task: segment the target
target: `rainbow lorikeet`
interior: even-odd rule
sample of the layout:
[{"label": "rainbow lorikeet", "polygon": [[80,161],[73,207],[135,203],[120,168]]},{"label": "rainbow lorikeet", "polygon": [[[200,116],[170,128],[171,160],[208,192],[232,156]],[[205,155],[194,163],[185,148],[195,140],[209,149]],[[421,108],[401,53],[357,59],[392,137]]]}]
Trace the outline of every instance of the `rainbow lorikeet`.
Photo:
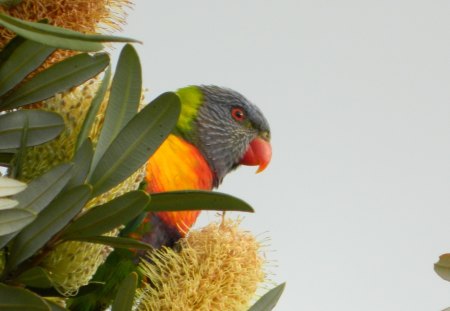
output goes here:
[{"label": "rainbow lorikeet", "polygon": [[[240,165],[259,165],[258,172],[264,170],[271,160],[270,129],[267,121],[259,108],[251,103],[242,95],[232,90],[213,86],[190,86],[176,91],[182,102],[181,113],[177,125],[173,132],[150,159],[147,164],[146,177],[146,190],[150,193],[179,190],[211,190],[219,186],[225,176]],[[195,222],[201,211],[183,211],[181,212],[161,212],[149,216],[152,227],[150,232],[140,238],[158,248],[162,244],[169,245],[184,235]]]},{"label": "rainbow lorikeet", "polygon": [[[219,186],[226,175],[240,165],[259,166],[257,172],[264,170],[271,160],[270,130],[268,122],[258,107],[234,90],[215,86],[190,86],[178,90],[177,93],[181,101],[181,112],[176,127],[169,136],[148,161],[146,171],[146,190],[150,193],[179,190],[211,190]],[[179,212],[170,212],[148,213],[145,220],[130,234],[128,229],[126,235],[140,239],[156,247],[163,245],[171,245],[184,235],[195,222],[201,211],[183,211]],[[136,255],[126,250],[115,250],[94,277],[94,281],[105,282],[105,286],[99,292],[75,299],[70,309],[77,310],[98,310],[108,305],[121,279],[135,268],[132,260],[122,260]]]}]

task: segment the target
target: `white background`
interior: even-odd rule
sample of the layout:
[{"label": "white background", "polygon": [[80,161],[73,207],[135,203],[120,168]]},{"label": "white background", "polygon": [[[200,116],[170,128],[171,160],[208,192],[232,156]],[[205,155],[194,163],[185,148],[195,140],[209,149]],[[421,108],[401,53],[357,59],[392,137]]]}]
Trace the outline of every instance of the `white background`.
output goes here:
[{"label": "white background", "polygon": [[[450,305],[450,284],[440,279],[433,271],[433,264],[440,254],[450,250],[450,1],[405,1],[383,0],[371,1],[229,0],[149,1],[137,0],[124,34],[143,40],[145,44],[137,47],[142,61],[145,87],[149,88],[149,100],[163,92],[191,84],[214,84],[235,88],[262,108],[272,127],[274,156],[270,167],[261,175],[253,175],[253,169],[243,168],[227,177],[220,190],[247,200],[256,208],[256,214],[246,216],[245,227],[271,237],[270,258],[277,260],[274,282],[287,281],[287,288],[276,310],[440,310]],[[214,213],[202,215],[201,224],[214,220]]]}]

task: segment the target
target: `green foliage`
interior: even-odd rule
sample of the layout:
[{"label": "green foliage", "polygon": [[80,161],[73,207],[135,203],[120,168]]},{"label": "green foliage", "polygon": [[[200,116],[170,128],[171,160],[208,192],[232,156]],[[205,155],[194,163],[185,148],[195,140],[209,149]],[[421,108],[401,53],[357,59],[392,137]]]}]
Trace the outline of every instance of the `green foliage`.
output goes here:
[{"label": "green foliage", "polygon": [[[138,285],[135,260],[130,250],[149,251],[152,246],[132,238],[101,235],[130,224],[147,211],[166,211],[198,209],[253,212],[251,206],[239,199],[226,194],[197,191],[186,191],[149,195],[141,191],[130,191],[108,202],[89,209],[83,209],[93,199],[117,186],[137,171],[158,148],[174,128],[180,113],[180,99],[175,93],[164,93],[139,111],[142,93],[142,77],[139,58],[134,48],[127,43],[123,49],[111,84],[111,64],[107,53],[83,53],[70,57],[43,70],[41,66],[56,48],[94,52],[101,51],[104,42],[138,42],[133,39],[111,36],[87,35],[41,23],[26,22],[0,13],[0,24],[19,34],[0,53],[0,164],[10,177],[21,179],[24,175],[24,160],[30,148],[47,143],[59,137],[65,128],[64,119],[56,113],[28,107],[63,92],[69,90],[96,76],[103,75],[103,79],[92,101],[75,143],[75,153],[71,160],[49,168],[45,173],[29,181],[25,190],[13,195],[8,193],[0,212],[0,310],[67,310],[44,297],[59,294],[51,275],[41,265],[43,258],[65,241],[79,241],[107,245],[117,250],[111,255],[112,268],[101,267],[91,284],[81,289],[69,306],[75,310],[92,310],[84,307],[84,301],[94,307],[100,300],[104,309],[112,304],[112,310],[132,310],[135,290]],[[108,89],[109,97],[98,141],[91,139],[90,135]],[[265,310],[276,303],[282,291],[276,288],[264,296],[251,310]],[[108,296],[101,301],[102,294]]]},{"label": "green foliage", "polygon": [[152,200],[148,206],[147,210],[152,212],[167,211],[203,210],[230,211],[254,212],[253,208],[243,200],[227,194],[216,192],[187,190],[189,191],[177,191],[152,194]]},{"label": "green foliage", "polygon": [[101,43],[106,42],[140,42],[134,39],[114,36],[98,35],[88,35],[66,29],[45,24],[25,21],[0,13],[0,25],[1,25],[13,31],[23,37],[50,46],[65,49],[70,49],[89,52],[102,50],[103,46]]},{"label": "green foliage", "polygon": [[271,311],[276,305],[283,292],[285,287],[285,283],[283,283],[270,290],[259,299],[248,311]]},{"label": "green foliage", "polygon": [[123,280],[120,286],[115,300],[112,306],[112,311],[131,311],[133,307],[134,303],[134,299],[135,293],[137,286],[138,277],[136,273],[132,272]]}]

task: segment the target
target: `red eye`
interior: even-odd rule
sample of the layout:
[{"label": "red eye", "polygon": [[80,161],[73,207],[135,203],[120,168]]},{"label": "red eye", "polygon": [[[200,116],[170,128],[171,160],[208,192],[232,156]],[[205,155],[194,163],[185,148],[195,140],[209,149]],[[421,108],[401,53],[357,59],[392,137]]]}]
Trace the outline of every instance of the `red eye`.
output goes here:
[{"label": "red eye", "polygon": [[233,118],[237,121],[241,121],[245,119],[245,115],[244,111],[240,108],[233,108],[231,112]]}]

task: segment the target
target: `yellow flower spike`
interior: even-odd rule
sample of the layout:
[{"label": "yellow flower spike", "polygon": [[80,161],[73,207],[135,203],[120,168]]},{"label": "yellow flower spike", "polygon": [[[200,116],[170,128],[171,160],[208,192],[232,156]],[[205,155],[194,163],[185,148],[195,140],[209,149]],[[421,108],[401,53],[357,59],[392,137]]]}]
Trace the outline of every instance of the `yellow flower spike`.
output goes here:
[{"label": "yellow flower spike", "polygon": [[[62,134],[57,138],[47,143],[34,147],[28,148],[23,163],[22,178],[27,181],[34,179],[60,163],[70,161],[73,157],[75,150],[75,145],[84,119],[99,85],[99,80],[93,79],[69,91],[59,94],[52,98],[44,101],[39,105],[40,109],[57,112],[63,117],[66,127]],[[41,264],[49,273],[58,290],[65,295],[74,295],[80,287],[87,284],[101,264],[105,261],[112,249],[105,245],[73,241],[60,244],[44,258]],[[144,166],[120,184],[107,192],[93,199],[86,205],[85,209],[105,203],[132,190],[137,190],[144,176]],[[109,96],[109,92],[107,92],[90,134],[94,146],[98,140],[106,106]],[[107,234],[111,236],[117,236],[119,230],[115,230]]]},{"label": "yellow flower spike", "polygon": [[239,229],[239,221],[226,220],[221,224],[213,223],[202,229],[190,231],[189,235],[179,241],[179,250],[164,248],[148,253],[148,261],[142,261],[139,267],[143,274],[149,280],[142,289],[138,289],[137,300],[137,310],[167,311],[171,310],[176,311],[209,311],[222,310],[233,311],[247,310],[258,288],[265,280],[264,266],[265,260],[261,252],[261,245],[251,233]]}]

